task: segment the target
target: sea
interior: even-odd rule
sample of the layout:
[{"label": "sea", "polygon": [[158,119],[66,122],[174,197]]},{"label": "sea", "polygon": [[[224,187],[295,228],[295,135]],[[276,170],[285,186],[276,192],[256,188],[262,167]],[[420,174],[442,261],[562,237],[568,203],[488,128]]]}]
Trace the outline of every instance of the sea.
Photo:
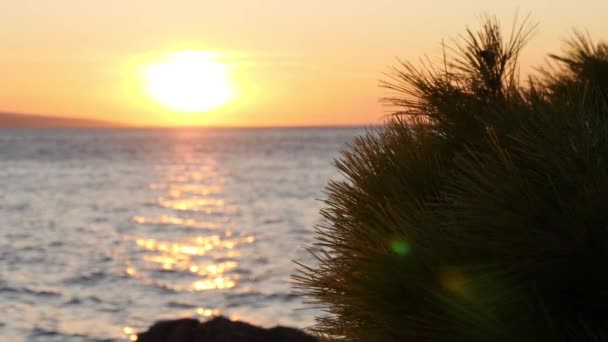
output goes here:
[{"label": "sea", "polygon": [[355,137],[365,133],[362,127],[329,128],[176,129],[0,129],[0,341],[129,341],[157,320],[191,317],[203,320],[219,315],[268,327],[278,325],[306,328],[314,323],[314,317],[323,313],[310,307],[303,298],[294,293],[291,277],[297,269],[295,261],[313,265],[315,261],[304,248],[313,242],[315,226],[322,222],[320,211],[327,181],[341,178],[332,162]]}]

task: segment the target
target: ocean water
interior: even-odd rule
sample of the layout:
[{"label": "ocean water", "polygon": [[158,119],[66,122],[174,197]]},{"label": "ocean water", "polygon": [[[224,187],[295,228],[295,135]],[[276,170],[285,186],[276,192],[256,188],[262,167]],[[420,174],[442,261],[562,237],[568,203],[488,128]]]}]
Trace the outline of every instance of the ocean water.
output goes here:
[{"label": "ocean water", "polygon": [[293,261],[314,262],[302,246],[312,243],[314,226],[321,221],[319,211],[324,187],[329,179],[339,177],[331,162],[352,139],[365,131],[361,128],[290,128],[286,129],[78,129],[42,129],[0,130],[0,313],[0,341],[123,341],[158,320],[185,317],[205,318],[219,314],[265,326],[284,325],[306,327],[312,324],[316,311],[304,308],[303,299],[291,293],[290,278],[296,267]]}]

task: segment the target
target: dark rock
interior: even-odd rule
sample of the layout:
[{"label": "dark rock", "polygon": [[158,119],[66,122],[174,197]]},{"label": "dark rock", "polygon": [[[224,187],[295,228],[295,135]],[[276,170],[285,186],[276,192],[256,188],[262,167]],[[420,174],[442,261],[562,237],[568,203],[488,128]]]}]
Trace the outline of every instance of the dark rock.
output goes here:
[{"label": "dark rock", "polygon": [[267,329],[255,326],[244,322],[236,321],[232,321],[224,317],[216,317],[204,323],[194,319],[182,319],[157,322],[145,332],[138,334],[138,342],[317,342],[316,338],[297,329],[278,326],[278,327]]}]

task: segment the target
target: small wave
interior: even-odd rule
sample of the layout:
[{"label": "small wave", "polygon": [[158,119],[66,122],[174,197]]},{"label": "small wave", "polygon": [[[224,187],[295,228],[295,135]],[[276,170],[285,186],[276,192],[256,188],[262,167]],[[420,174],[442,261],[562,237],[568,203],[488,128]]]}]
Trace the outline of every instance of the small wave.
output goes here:
[{"label": "small wave", "polygon": [[77,305],[85,303],[101,303],[102,301],[101,299],[95,296],[90,296],[86,297],[82,297],[84,298],[78,297],[73,297],[68,301],[63,304],[65,305]]},{"label": "small wave", "polygon": [[267,225],[278,223],[284,222],[284,219],[280,218],[276,218],[278,219],[267,219],[262,221],[262,224]]},{"label": "small wave", "polygon": [[262,257],[257,257],[259,258],[253,259],[254,263],[261,265],[268,264],[270,259]]},{"label": "small wave", "polygon": [[56,240],[51,242],[47,245],[50,247],[60,247],[64,245],[65,243],[63,241],[59,240]]},{"label": "small wave", "polygon": [[[153,269],[152,272],[157,273],[163,274],[166,273],[177,273],[180,271],[174,268],[159,268],[157,269]],[[191,272],[189,272],[184,271],[180,273],[188,274]]]},{"label": "small wave", "polygon": [[25,203],[20,203],[5,205],[2,209],[8,212],[16,211],[17,212],[22,212],[27,210],[31,208],[31,207],[30,203],[29,203],[23,202]]},{"label": "small wave", "polygon": [[152,282],[145,282],[144,284],[148,286],[159,290],[165,293],[170,294],[180,293],[179,288],[172,286],[156,281]]},{"label": "small wave", "polygon": [[210,221],[199,221],[192,219],[187,219],[174,216],[162,215],[163,216],[154,217],[134,216],[133,221],[137,223],[142,224],[156,226],[166,226],[186,228],[192,228],[207,229],[211,230],[216,229],[220,226],[218,224]]},{"label": "small wave", "polygon": [[248,275],[252,274],[251,270],[243,268],[242,268],[236,267],[238,268],[234,268],[231,272],[232,273],[240,275]]},{"label": "small wave", "polygon": [[228,300],[241,300],[254,299],[256,300],[261,298],[265,300],[272,301],[277,300],[286,302],[295,300],[299,298],[299,296],[294,294],[288,293],[276,293],[268,294],[257,291],[251,291],[253,292],[240,293],[226,294],[225,297]]},{"label": "small wave", "polygon": [[216,257],[218,258],[214,258],[214,262],[219,263],[236,263],[238,260],[232,257]]},{"label": "small wave", "polygon": [[69,278],[65,280],[64,281],[65,284],[90,285],[95,284],[104,279],[108,276],[107,275],[106,273],[102,271],[96,271],[89,274],[80,275],[78,276]]},{"label": "small wave", "polygon": [[24,233],[21,232],[17,233],[11,233],[5,234],[5,237],[9,240],[25,240],[31,237],[31,235],[27,233]]},{"label": "small wave", "polygon": [[26,294],[43,297],[58,297],[62,295],[58,292],[50,290],[36,290],[28,288],[23,287],[21,288],[17,288],[8,286],[4,285],[6,286],[0,286],[0,293],[3,292],[13,293]]},{"label": "small wave", "polygon": [[185,309],[196,308],[199,306],[190,304],[179,302],[168,302],[166,305],[167,307],[174,308]]},{"label": "small wave", "polygon": [[59,331],[51,329],[37,327],[32,329],[28,337],[28,340],[49,342],[52,341],[75,341],[98,342],[114,342],[118,340],[106,338],[97,338],[85,335],[79,334],[75,334],[63,333]]},{"label": "small wave", "polygon": [[38,327],[33,329],[32,329],[30,333],[30,338],[47,337],[62,335],[60,332],[53,330]]}]

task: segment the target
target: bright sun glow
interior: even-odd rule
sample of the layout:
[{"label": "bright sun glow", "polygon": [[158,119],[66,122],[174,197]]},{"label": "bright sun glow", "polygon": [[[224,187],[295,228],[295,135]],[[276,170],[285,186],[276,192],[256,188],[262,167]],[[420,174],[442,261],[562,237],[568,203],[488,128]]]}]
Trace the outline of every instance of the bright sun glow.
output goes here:
[{"label": "bright sun glow", "polygon": [[209,53],[197,51],[185,51],[168,54],[166,59],[143,67],[142,71],[146,90],[154,100],[173,110],[188,113],[194,113],[205,112],[216,108],[230,100],[232,96],[228,80],[227,70],[225,65],[215,60],[214,55]]}]

